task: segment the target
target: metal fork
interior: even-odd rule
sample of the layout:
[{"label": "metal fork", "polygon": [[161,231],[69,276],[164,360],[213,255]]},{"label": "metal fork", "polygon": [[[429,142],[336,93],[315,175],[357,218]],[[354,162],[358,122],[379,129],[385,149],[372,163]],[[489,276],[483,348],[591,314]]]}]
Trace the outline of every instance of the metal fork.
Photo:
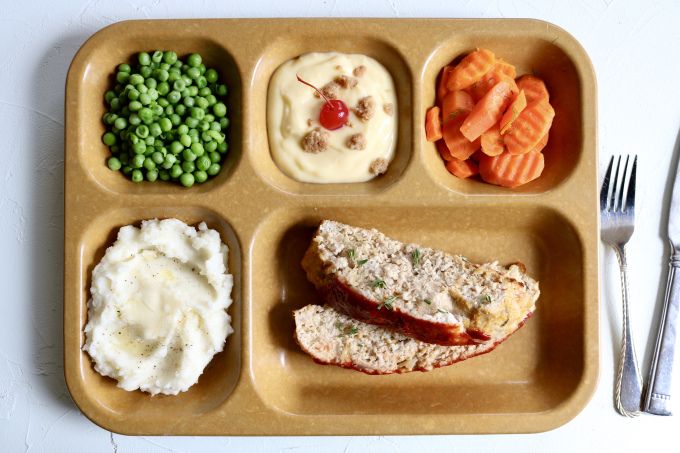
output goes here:
[{"label": "metal fork", "polygon": [[623,315],[623,331],[618,371],[615,390],[615,405],[620,414],[629,417],[634,417],[640,414],[642,388],[642,382],[632,338],[628,302],[628,288],[625,246],[633,234],[634,226],[635,185],[636,177],[637,156],[633,156],[633,162],[630,166],[630,156],[625,156],[625,162],[622,169],[622,156],[612,156],[602,186],[600,195],[601,239],[613,248],[617,255],[620,268],[622,293]]}]

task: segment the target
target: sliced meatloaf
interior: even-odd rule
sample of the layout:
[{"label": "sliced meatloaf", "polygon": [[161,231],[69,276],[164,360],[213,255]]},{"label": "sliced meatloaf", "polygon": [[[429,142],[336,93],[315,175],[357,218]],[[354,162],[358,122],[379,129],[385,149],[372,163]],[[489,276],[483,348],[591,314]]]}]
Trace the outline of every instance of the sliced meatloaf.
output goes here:
[{"label": "sliced meatloaf", "polygon": [[374,229],[368,230],[328,220],[321,223],[301,263],[308,278],[319,291],[324,301],[340,312],[358,320],[373,324],[389,326],[407,336],[429,343],[444,345],[470,345],[498,341],[511,333],[534,311],[539,292],[538,283],[525,274],[523,265],[517,264],[505,268],[496,263],[474,264],[462,256],[449,254],[414,244],[407,244],[391,239]]},{"label": "sliced meatloaf", "polygon": [[302,349],[311,356],[317,363],[334,365],[357,370],[369,374],[388,374],[415,371],[427,371],[452,364],[493,350],[502,339],[477,345],[457,346],[444,346],[427,343],[408,337],[388,328],[361,322],[340,313],[328,306],[308,305],[294,312],[296,340]]}]

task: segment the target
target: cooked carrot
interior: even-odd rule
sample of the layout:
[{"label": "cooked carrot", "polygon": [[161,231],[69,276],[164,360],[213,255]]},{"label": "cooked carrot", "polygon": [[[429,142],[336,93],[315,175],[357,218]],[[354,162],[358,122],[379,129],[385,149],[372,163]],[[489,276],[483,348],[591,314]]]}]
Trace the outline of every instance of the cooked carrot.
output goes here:
[{"label": "cooked carrot", "polygon": [[447,162],[453,159],[454,159],[449,150],[443,139],[442,140],[438,140],[436,143],[436,147],[442,159]]},{"label": "cooked carrot", "polygon": [[439,107],[435,106],[428,109],[426,113],[426,119],[425,123],[426,137],[427,141],[433,142],[442,138],[440,115],[440,111]]},{"label": "cooked carrot", "polygon": [[454,69],[451,73],[447,81],[447,88],[451,91],[465,89],[481,79],[483,75],[491,69],[495,63],[495,56],[491,51],[484,49],[479,49],[466,55],[459,64]]},{"label": "cooked carrot", "polygon": [[449,119],[454,118],[461,115],[461,114],[467,116],[474,106],[472,99],[467,92],[460,90],[455,90],[447,93],[442,102],[442,119],[444,123]]},{"label": "cooked carrot", "polygon": [[505,187],[512,188],[525,184],[539,177],[544,169],[544,157],[542,153],[529,153],[521,155],[510,155],[507,152],[495,157],[485,156],[480,157],[479,169],[480,175],[485,182]]},{"label": "cooked carrot", "polygon": [[480,137],[482,133],[487,130],[500,120],[503,113],[506,109],[512,99],[512,85],[508,79],[503,79],[493,86],[474,107],[464,122],[461,127],[461,132],[468,140],[473,141]]},{"label": "cooked carrot", "polygon": [[446,168],[449,172],[458,177],[464,179],[478,174],[479,170],[477,164],[469,160],[461,160],[455,158],[445,163]]},{"label": "cooked carrot", "polygon": [[439,80],[437,88],[436,100],[437,104],[441,104],[441,103],[448,92],[447,84],[450,74],[453,70],[454,66],[450,65],[446,65],[448,66],[443,67],[440,73]]},{"label": "cooked carrot", "polygon": [[555,113],[552,107],[546,99],[541,99],[530,104],[521,112],[517,119],[513,122],[512,126],[504,136],[504,140],[509,153],[515,155],[527,153],[535,148],[543,137],[547,134],[552,124]]},{"label": "cooked carrot", "polygon": [[452,156],[458,159],[464,160],[480,148],[480,140],[478,139],[473,142],[471,142],[461,133],[460,128],[465,119],[462,115],[455,118],[452,118],[445,121],[442,129],[442,133],[445,143],[448,148],[451,155]]},{"label": "cooked carrot", "polygon": [[506,133],[509,129],[513,122],[527,105],[526,97],[524,91],[521,89],[503,115],[500,122],[500,134],[502,135]]},{"label": "cooked carrot", "polygon": [[525,92],[526,100],[529,104],[541,99],[549,100],[549,94],[544,82],[540,78],[530,75],[524,75],[516,80],[518,88]]},{"label": "cooked carrot", "polygon": [[483,153],[489,156],[496,156],[502,154],[505,149],[505,145],[502,137],[500,133],[499,125],[495,123],[495,125],[481,135],[481,149]]},{"label": "cooked carrot", "polygon": [[548,142],[549,138],[549,133],[548,131],[541,139],[538,143],[530,152],[531,153],[536,153],[540,152],[544,149]]},{"label": "cooked carrot", "polygon": [[482,98],[486,92],[503,78],[506,78],[514,80],[516,76],[516,72],[515,67],[501,59],[498,59],[490,71],[483,75],[482,78],[467,89],[475,102]]}]

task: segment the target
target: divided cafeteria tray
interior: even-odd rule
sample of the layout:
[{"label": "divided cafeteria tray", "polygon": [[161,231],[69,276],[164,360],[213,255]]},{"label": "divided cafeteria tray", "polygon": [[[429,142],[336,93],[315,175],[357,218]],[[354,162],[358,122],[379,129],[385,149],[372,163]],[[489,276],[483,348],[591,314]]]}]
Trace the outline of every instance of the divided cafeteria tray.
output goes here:
[{"label": "divided cafeteria tray", "polygon": [[[214,20],[148,20],[117,23],[96,33],[82,46],[71,64],[66,84],[65,183],[64,359],[66,382],[75,403],[95,423],[113,432],[141,435],[361,435],[540,432],[565,424],[584,408],[595,389],[598,371],[598,226],[595,75],[587,54],[575,39],[555,25],[533,20],[373,19],[218,19]],[[392,237],[464,255],[477,262],[497,260],[504,264],[521,260],[542,288],[533,319],[492,353],[427,373],[375,376],[315,363],[295,345],[292,310],[319,301],[299,264],[316,225],[326,218],[364,227],[374,227]],[[121,226],[146,219],[175,217],[193,225],[201,221],[218,230],[230,250],[229,269],[236,279],[230,311],[235,332],[228,337],[224,352],[215,356],[195,386],[178,396],[156,396],[119,389],[114,380],[98,375],[83,347],[91,273]],[[296,182],[280,171],[270,156],[266,127],[267,86],[273,71],[286,60],[314,50],[369,54],[387,68],[395,81],[398,99],[398,140],[395,157],[386,174],[366,183],[322,185]],[[229,88],[229,154],[218,177],[189,189],[163,182],[136,184],[106,167],[107,147],[102,144],[104,96],[116,66],[138,52],[158,49],[201,53],[208,66],[216,67]],[[545,79],[556,114],[545,155],[546,167],[541,178],[514,191],[452,176],[446,171],[433,143],[426,142],[423,125],[426,109],[434,103],[435,81],[442,66],[477,47],[487,48],[516,66],[519,74],[534,73]]]}]

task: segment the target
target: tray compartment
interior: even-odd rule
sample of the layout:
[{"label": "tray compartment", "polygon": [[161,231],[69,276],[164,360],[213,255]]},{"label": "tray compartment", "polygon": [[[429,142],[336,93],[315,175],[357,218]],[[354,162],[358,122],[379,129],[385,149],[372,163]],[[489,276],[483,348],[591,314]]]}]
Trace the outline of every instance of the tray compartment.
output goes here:
[{"label": "tray compartment", "polygon": [[[264,51],[258,62],[254,75],[252,104],[253,112],[251,117],[253,130],[259,133],[251,138],[254,144],[251,154],[251,164],[258,175],[267,183],[284,192],[297,195],[370,195],[378,193],[396,182],[405,170],[411,157],[412,141],[412,77],[407,62],[397,49],[379,36],[364,31],[352,34],[334,32],[318,34],[310,30],[303,33],[278,36]],[[392,76],[397,94],[398,135],[394,158],[385,174],[363,183],[323,184],[304,183],[297,181],[283,173],[274,162],[269,147],[266,115],[269,80],[278,67],[287,61],[305,53],[330,51],[364,54],[374,58],[385,67]]]},{"label": "tray compartment", "polygon": [[79,321],[70,325],[79,332],[73,332],[67,337],[81,342],[77,345],[70,345],[71,352],[76,346],[79,350],[85,342],[82,330],[87,320],[87,302],[90,298],[91,274],[94,267],[102,258],[106,250],[115,240],[120,227],[131,224],[138,226],[141,220],[156,218],[177,218],[194,226],[204,220],[209,227],[217,230],[229,248],[229,271],[234,277],[234,287],[232,291],[232,304],[228,310],[234,332],[227,339],[224,350],[213,358],[196,384],[187,391],[176,396],[159,395],[154,397],[140,391],[129,392],[117,387],[114,379],[102,376],[95,371],[89,355],[81,350],[76,360],[78,369],[77,382],[66,382],[72,393],[77,388],[80,395],[87,400],[87,407],[96,406],[95,413],[89,412],[79,400],[75,401],[93,421],[133,416],[142,420],[146,417],[156,418],[171,413],[174,420],[200,415],[218,408],[229,398],[235,388],[241,373],[241,289],[242,273],[240,244],[234,231],[227,221],[212,211],[203,208],[189,207],[161,207],[153,208],[138,207],[111,210],[97,217],[85,228],[78,246],[79,250],[78,278],[82,289],[77,302],[80,308]]},{"label": "tray compartment", "polygon": [[[335,208],[279,210],[264,220],[255,237],[252,255],[253,268],[258,270],[253,278],[252,334],[251,369],[255,387],[266,404],[286,412],[301,415],[378,414],[514,414],[548,411],[568,399],[580,383],[584,368],[583,329],[585,306],[583,282],[581,240],[568,220],[554,210],[532,206],[508,208],[447,207],[427,208],[402,206],[394,208]],[[524,262],[530,274],[539,279],[542,292],[535,315],[524,327],[493,352],[450,367],[424,373],[384,376],[371,376],[331,366],[319,366],[300,350],[293,338],[292,310],[318,301],[313,287],[306,280],[300,261],[318,223],[325,217],[365,227],[374,227],[395,238],[462,254],[477,262],[498,259],[501,263]]]},{"label": "tray compartment", "polygon": [[545,170],[540,178],[516,189],[511,190],[485,183],[475,178],[464,180],[455,177],[447,171],[434,143],[426,142],[423,132],[423,159],[430,176],[438,183],[447,189],[469,195],[481,194],[492,195],[536,194],[548,191],[565,181],[574,171],[582,154],[587,147],[583,128],[585,109],[594,93],[589,90],[594,86],[591,71],[582,72],[568,48],[578,45],[570,35],[555,26],[548,25],[545,32],[538,36],[532,31],[511,33],[501,30],[485,30],[477,35],[463,34],[440,42],[429,57],[422,76],[423,101],[422,110],[415,122],[419,127],[424,123],[425,111],[435,103],[436,83],[441,68],[453,60],[458,60],[477,47],[490,49],[499,57],[516,66],[518,75],[533,74],[543,79],[546,83],[556,115],[551,129],[548,144],[543,152],[545,157]]},{"label": "tray compartment", "polygon": [[[181,58],[193,52],[200,52],[206,65],[218,69],[220,80],[228,86],[228,93],[225,99],[230,125],[225,132],[229,146],[220,174],[203,184],[194,186],[191,191],[206,192],[219,186],[229,178],[241,157],[242,151],[242,89],[240,69],[229,49],[222,44],[197,32],[192,38],[190,30],[169,29],[165,32],[149,35],[142,29],[135,29],[121,33],[115,31],[123,25],[117,24],[104,30],[89,40],[78,53],[70,69],[68,90],[74,90],[73,109],[77,130],[77,159],[87,176],[107,190],[120,194],[180,194],[185,189],[178,184],[163,182],[132,184],[130,179],[120,172],[111,171],[106,164],[106,159],[111,155],[107,146],[102,143],[101,136],[107,131],[101,119],[107,108],[104,99],[104,93],[115,85],[115,70],[118,64],[131,61],[138,52],[159,49],[176,51]],[[182,39],[177,39],[177,32],[183,32]],[[103,44],[105,39],[114,39]]]}]

